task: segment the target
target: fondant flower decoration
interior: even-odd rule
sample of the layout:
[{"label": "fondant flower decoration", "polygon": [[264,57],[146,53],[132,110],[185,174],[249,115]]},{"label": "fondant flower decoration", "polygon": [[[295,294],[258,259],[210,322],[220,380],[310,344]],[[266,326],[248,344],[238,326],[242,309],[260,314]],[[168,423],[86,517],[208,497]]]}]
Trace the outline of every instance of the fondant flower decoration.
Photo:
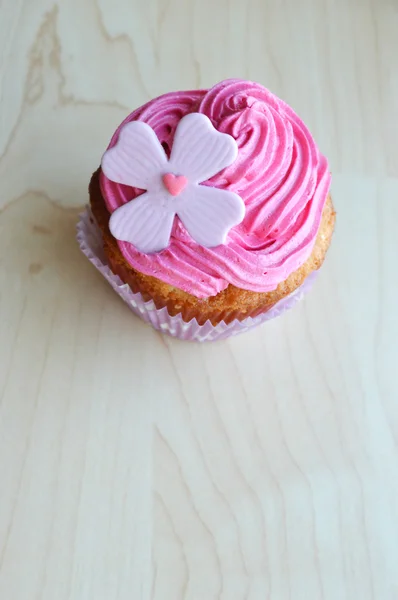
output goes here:
[{"label": "fondant flower decoration", "polygon": [[245,212],[244,202],[236,193],[200,184],[233,163],[237,156],[238,150],[236,142],[232,136],[218,132],[206,115],[192,112],[181,119],[175,133],[170,159],[169,160],[153,129],[146,123],[135,121],[126,124],[121,130],[117,144],[104,153],[101,166],[106,177],[114,182],[147,190],[143,194],[121,206],[112,213],[109,224],[110,231],[116,239],[130,243],[143,253],[157,252],[168,246],[174,219],[177,215],[192,238],[204,247],[213,247],[225,242],[229,230],[243,220]]}]

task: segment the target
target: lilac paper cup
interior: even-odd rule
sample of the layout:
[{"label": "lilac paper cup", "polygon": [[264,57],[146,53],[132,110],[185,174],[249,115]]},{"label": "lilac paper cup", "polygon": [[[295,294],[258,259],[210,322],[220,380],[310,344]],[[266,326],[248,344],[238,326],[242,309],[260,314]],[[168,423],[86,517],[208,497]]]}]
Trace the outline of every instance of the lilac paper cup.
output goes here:
[{"label": "lilac paper cup", "polygon": [[77,239],[81,250],[91,262],[105,278],[116,292],[127,304],[132,311],[143,320],[151,325],[158,331],[186,341],[196,341],[200,342],[221,340],[244,332],[280,315],[292,307],[303,298],[304,294],[312,287],[316,272],[310,274],[302,285],[290,295],[278,302],[268,311],[253,318],[249,317],[242,321],[235,320],[228,324],[222,322],[214,326],[209,320],[201,326],[194,318],[188,323],[183,320],[181,315],[172,316],[168,313],[167,308],[157,309],[153,301],[144,301],[140,293],[133,293],[129,285],[124,283],[118,276],[113,273],[107,263],[103,248],[102,234],[94,219],[91,211],[88,207],[85,212],[81,214],[77,226]]}]

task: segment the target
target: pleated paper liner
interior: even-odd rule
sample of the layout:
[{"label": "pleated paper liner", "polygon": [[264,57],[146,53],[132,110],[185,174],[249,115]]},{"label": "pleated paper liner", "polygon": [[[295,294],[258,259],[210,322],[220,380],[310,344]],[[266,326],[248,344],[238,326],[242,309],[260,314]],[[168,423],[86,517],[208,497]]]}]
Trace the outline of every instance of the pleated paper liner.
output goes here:
[{"label": "pleated paper liner", "polygon": [[214,341],[219,340],[242,333],[269,320],[279,316],[299,302],[312,285],[316,275],[316,271],[306,278],[304,283],[290,295],[282,299],[267,311],[255,317],[249,317],[241,321],[236,319],[227,324],[223,321],[213,326],[209,320],[200,325],[194,317],[188,322],[184,321],[180,313],[171,317],[166,307],[158,309],[152,300],[145,301],[140,293],[136,293],[115,274],[111,270],[107,262],[103,249],[102,235],[89,208],[81,215],[77,227],[77,239],[82,251],[109,283],[115,291],[127,304],[132,311],[143,320],[162,332],[186,341]]}]

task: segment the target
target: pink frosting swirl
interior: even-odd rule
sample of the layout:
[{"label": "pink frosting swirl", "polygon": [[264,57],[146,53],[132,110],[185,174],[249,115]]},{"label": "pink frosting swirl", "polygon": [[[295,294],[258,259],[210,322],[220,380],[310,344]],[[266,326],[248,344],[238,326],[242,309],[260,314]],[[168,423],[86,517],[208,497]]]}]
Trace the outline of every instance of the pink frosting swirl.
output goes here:
[{"label": "pink frosting swirl", "polygon": [[[187,113],[200,112],[208,116],[217,130],[235,137],[239,150],[237,161],[203,184],[230,190],[238,193],[245,202],[246,212],[243,222],[230,231],[226,244],[211,248],[205,248],[195,243],[177,217],[174,224],[169,248],[154,254],[141,254],[132,244],[118,241],[120,250],[129,264],[142,273],[156,277],[199,298],[215,295],[231,284],[243,289],[260,292],[270,292],[308,259],[314,245],[330,183],[330,175],[326,159],[320,154],[308,129],[289,106],[259,84],[242,80],[226,80],[207,90],[168,93],[147,103],[129,115],[113,135],[109,148],[116,143],[121,127],[132,120],[141,120],[151,125],[169,155],[178,121]],[[123,204],[138,196],[142,190],[111,182],[101,171],[100,181],[102,193],[110,213]]]}]

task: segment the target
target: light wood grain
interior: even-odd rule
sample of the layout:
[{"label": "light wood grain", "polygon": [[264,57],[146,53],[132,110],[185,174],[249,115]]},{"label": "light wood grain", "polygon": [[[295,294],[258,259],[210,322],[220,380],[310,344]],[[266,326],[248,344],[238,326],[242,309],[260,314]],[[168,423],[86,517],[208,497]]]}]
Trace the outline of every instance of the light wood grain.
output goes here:
[{"label": "light wood grain", "polygon": [[[398,321],[396,317],[398,237],[398,5],[396,0],[172,0],[67,0],[2,0],[0,7],[0,600],[358,600],[394,600],[398,598],[398,385]],[[116,126],[132,108],[167,90],[208,86],[230,75],[258,80],[288,101],[307,122],[322,149],[330,158],[338,220],[333,247],[311,295],[291,313],[241,337],[212,345],[189,345],[163,337],[136,319],[79,252],[73,232],[80,208],[86,201],[88,179]]]}]

